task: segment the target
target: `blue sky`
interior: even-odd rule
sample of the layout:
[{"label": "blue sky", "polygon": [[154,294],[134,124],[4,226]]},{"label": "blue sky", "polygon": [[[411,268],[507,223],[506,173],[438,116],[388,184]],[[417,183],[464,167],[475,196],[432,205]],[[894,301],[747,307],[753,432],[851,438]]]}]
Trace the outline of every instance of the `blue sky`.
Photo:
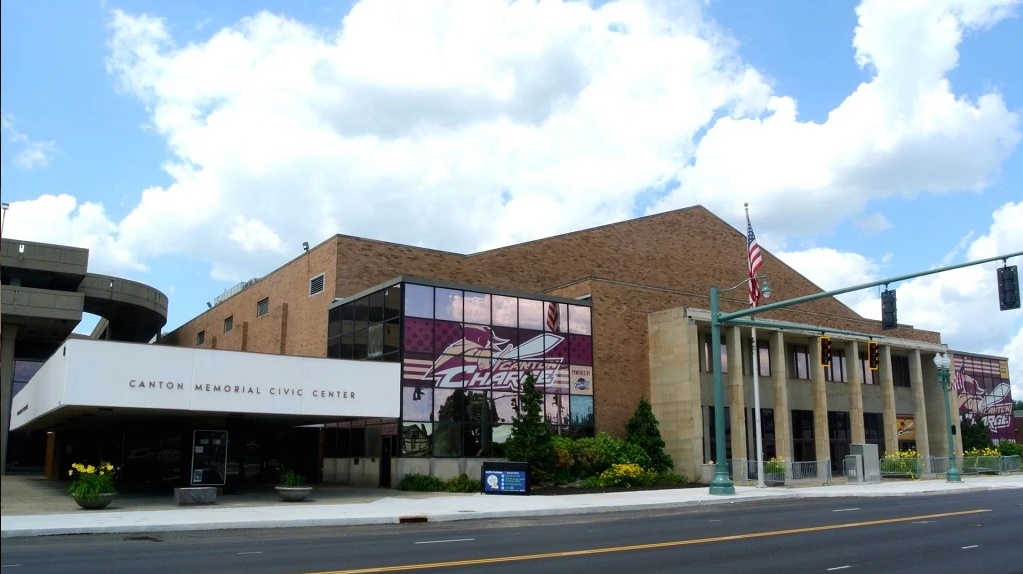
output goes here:
[{"label": "blue sky", "polygon": [[[1023,212],[1023,154],[1020,150],[1023,79],[1016,54],[1023,53],[1020,3],[1007,0],[948,0],[887,10],[883,2],[811,1],[612,2],[510,7],[498,1],[392,3],[388,1],[341,2],[49,1],[4,3],[0,20],[3,201],[11,203],[3,235],[91,247],[92,268],[153,284],[171,297],[169,330],[203,311],[206,302],[241,280],[264,274],[335,232],[468,252],[702,202],[738,228],[746,200],[762,244],[827,289],[1023,248],[1015,223]],[[1011,357],[1017,395],[1023,396],[1023,315],[997,312],[992,266],[974,272],[912,282],[900,294],[900,319],[941,332],[953,347]],[[876,292],[845,297],[861,314],[876,315]]]}]

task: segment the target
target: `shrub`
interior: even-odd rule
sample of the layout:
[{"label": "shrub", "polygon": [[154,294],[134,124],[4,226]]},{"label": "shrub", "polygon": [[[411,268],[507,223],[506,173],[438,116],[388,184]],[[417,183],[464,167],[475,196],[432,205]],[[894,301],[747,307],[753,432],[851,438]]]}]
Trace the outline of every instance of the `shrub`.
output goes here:
[{"label": "shrub", "polygon": [[286,469],[280,473],[278,481],[280,486],[289,487],[300,487],[305,483],[305,479],[303,475],[291,469]]},{"label": "shrub", "polygon": [[918,478],[918,454],[915,450],[909,449],[907,450],[900,450],[893,453],[886,453],[880,462],[880,469],[883,474],[903,474],[912,479]]},{"label": "shrub", "polygon": [[471,478],[464,474],[454,478],[447,480],[432,476],[414,473],[403,475],[398,485],[398,490],[421,492],[478,492],[482,489],[480,480]]},{"label": "shrub", "polygon": [[616,464],[601,473],[599,477],[599,485],[605,487],[612,487],[619,486],[628,488],[634,486],[646,484],[650,477],[648,472],[638,465],[630,463],[624,464]]},{"label": "shrub", "polygon": [[585,475],[594,475],[599,474],[616,464],[635,464],[643,468],[649,468],[651,464],[650,458],[644,450],[638,445],[614,438],[602,433],[594,437],[581,438],[576,441],[575,457],[581,471],[585,468]]},{"label": "shrub", "polygon": [[399,482],[398,486],[399,490],[423,492],[436,492],[443,491],[444,487],[444,481],[437,477],[415,473],[411,473],[403,476]]},{"label": "shrub", "polygon": [[1023,457],[1023,446],[1018,443],[1006,441],[1002,440],[997,447],[1002,457],[1003,456],[1019,456]]},{"label": "shrub", "polygon": [[651,405],[645,398],[641,398],[636,411],[626,424],[626,442],[637,445],[642,448],[650,460],[649,468],[657,472],[671,470],[674,465],[672,460],[663,450],[665,444],[659,431],[659,424],[652,411]]},{"label": "shrub", "polygon": [[94,499],[103,494],[113,494],[117,492],[114,485],[115,476],[118,469],[108,462],[103,461],[98,466],[73,463],[67,473],[74,478],[68,492],[73,496],[80,499]]},{"label": "shrub", "polygon": [[481,480],[470,478],[465,474],[461,474],[460,476],[450,479],[444,483],[444,491],[449,492],[481,492]]},{"label": "shrub", "polygon": [[786,462],[783,457],[774,457],[767,460],[764,465],[764,470],[765,476],[769,476],[778,479],[784,479],[786,473],[785,466]]}]

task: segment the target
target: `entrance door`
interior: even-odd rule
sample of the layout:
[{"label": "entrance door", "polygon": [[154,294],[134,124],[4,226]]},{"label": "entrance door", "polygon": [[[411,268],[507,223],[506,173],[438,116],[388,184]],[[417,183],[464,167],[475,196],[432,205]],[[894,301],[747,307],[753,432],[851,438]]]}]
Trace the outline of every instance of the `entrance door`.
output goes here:
[{"label": "entrance door", "polygon": [[379,487],[391,488],[391,464],[392,442],[392,436],[381,436],[381,452],[379,472]]}]

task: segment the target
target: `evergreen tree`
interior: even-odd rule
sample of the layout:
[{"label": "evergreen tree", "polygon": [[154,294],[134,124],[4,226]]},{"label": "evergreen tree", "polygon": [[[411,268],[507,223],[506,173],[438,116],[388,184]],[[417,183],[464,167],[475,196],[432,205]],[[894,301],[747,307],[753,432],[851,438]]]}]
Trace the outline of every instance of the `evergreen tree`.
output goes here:
[{"label": "evergreen tree", "polygon": [[984,448],[993,447],[990,430],[981,417],[975,417],[971,418],[964,416],[961,419],[960,427],[962,434],[962,442],[964,453],[975,448]]},{"label": "evergreen tree", "polygon": [[641,447],[650,458],[652,470],[659,472],[664,472],[673,469],[673,461],[663,450],[665,444],[659,431],[659,423],[654,415],[650,404],[645,398],[641,398],[640,402],[634,414],[626,424],[626,441]]},{"label": "evergreen tree", "polygon": [[523,388],[512,424],[512,432],[506,444],[505,452],[508,459],[514,461],[524,461],[529,463],[534,482],[550,480],[552,476],[554,456],[553,435],[543,416],[543,395],[536,386],[536,379],[530,372],[524,381]]}]

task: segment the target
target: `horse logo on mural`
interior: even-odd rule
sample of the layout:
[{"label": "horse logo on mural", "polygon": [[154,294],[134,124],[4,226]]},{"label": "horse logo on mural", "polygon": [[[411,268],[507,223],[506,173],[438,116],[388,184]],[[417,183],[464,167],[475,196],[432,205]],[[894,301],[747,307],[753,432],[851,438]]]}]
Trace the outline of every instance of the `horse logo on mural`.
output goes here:
[{"label": "horse logo on mural", "polygon": [[496,335],[491,327],[480,325],[464,325],[462,338],[451,343],[433,363],[422,379],[435,381],[435,386],[442,388],[491,388],[498,390],[517,392],[529,371],[537,378],[537,387],[552,387],[559,383],[563,360],[559,357],[544,357],[547,353],[566,340],[563,336],[550,332],[537,335],[517,346],[509,340]]}]

